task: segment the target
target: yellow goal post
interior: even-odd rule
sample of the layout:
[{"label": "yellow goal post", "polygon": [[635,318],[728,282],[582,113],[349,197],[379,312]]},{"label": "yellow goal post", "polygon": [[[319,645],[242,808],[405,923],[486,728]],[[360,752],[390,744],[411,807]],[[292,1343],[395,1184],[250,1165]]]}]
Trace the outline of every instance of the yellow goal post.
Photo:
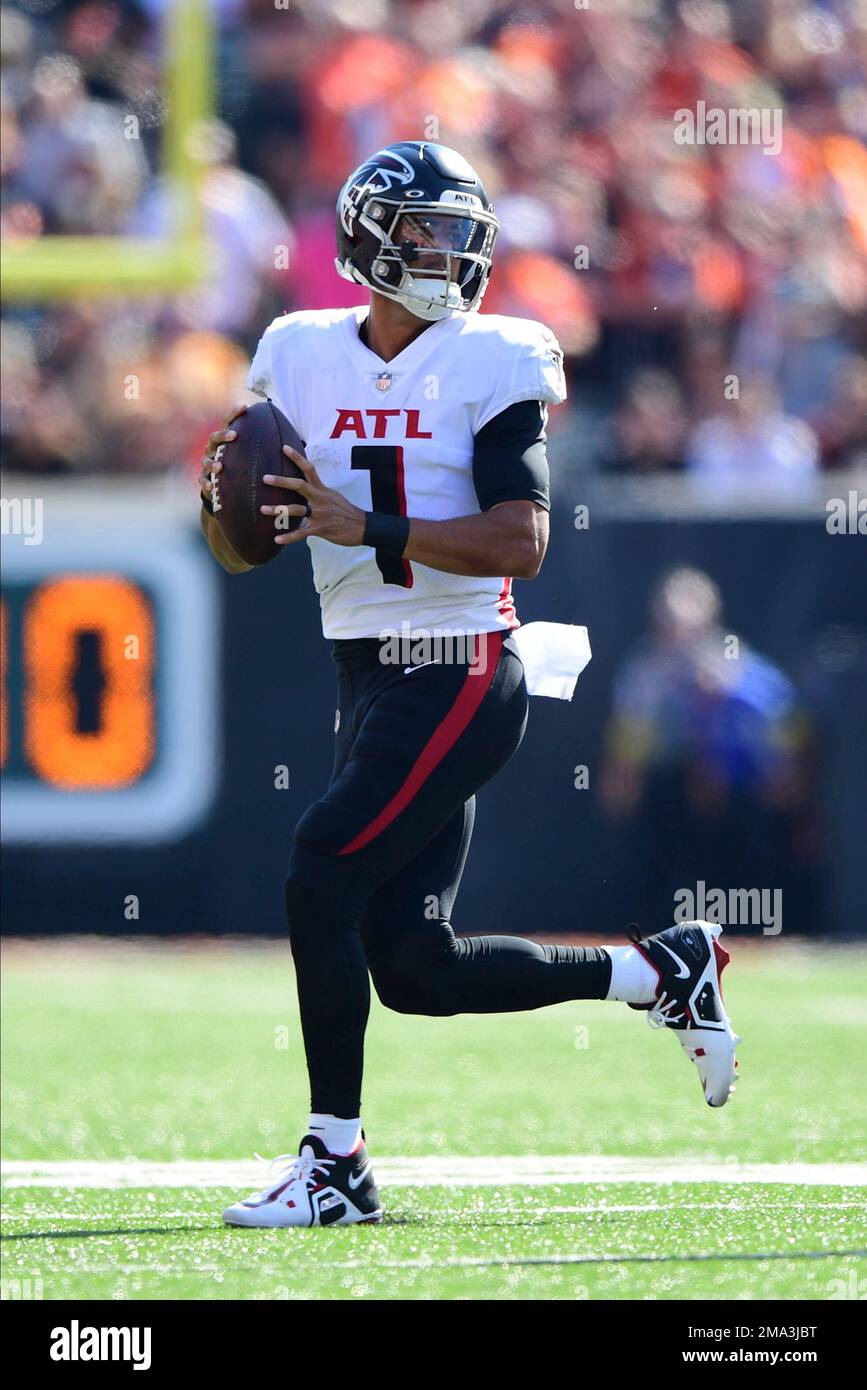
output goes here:
[{"label": "yellow goal post", "polygon": [[27,301],[172,292],[200,281],[207,266],[208,248],[204,237],[198,185],[203,171],[197,138],[210,114],[213,28],[207,0],[169,0],[164,21],[164,34],[166,115],[163,134],[162,170],[169,184],[174,224],[167,238],[51,235],[27,241],[8,239],[2,253],[2,287],[4,298]]}]

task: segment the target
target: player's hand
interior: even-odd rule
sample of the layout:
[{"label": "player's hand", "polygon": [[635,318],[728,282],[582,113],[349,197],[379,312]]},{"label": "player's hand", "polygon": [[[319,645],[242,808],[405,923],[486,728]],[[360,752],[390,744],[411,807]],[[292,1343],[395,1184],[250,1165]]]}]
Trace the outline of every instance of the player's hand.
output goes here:
[{"label": "player's hand", "polygon": [[233,408],[224,418],[221,429],[210,434],[205,453],[201,458],[199,481],[200,491],[210,498],[212,493],[212,474],[218,474],[222,469],[222,462],[215,457],[217,450],[222,444],[230,442],[237,437],[236,432],[228,428],[232,422],[248,409],[247,403],[243,403]]},{"label": "player's hand", "polygon": [[340,492],[326,486],[320,478],[314,464],[289,446],[284,446],[283,453],[299,467],[303,474],[301,479],[267,474],[262,478],[265,483],[299,494],[305,498],[309,509],[297,504],[286,504],[282,506],[263,505],[260,509],[263,514],[273,516],[280,514],[305,518],[297,530],[276,536],[275,541],[277,545],[287,545],[312,536],[319,536],[340,546],[357,546],[362,544],[365,527],[365,512],[348,501]]}]

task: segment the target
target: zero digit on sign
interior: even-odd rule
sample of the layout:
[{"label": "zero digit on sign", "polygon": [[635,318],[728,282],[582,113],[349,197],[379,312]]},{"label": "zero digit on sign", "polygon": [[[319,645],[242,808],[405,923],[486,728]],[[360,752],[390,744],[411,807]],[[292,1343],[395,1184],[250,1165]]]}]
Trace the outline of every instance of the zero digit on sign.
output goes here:
[{"label": "zero digit on sign", "polygon": [[[152,677],[154,662],[153,620],[149,602],[140,587],[117,574],[84,574],[48,580],[37,588],[24,610],[23,651],[26,679],[24,697],[24,741],[26,757],[34,770],[44,781],[66,788],[108,788],[124,786],[139,778],[151,764],[155,749],[155,717]],[[94,726],[82,727],[76,683],[85,638],[89,639],[98,690],[92,701],[99,714]],[[138,659],[127,660],[124,643],[131,634],[138,638]]]}]

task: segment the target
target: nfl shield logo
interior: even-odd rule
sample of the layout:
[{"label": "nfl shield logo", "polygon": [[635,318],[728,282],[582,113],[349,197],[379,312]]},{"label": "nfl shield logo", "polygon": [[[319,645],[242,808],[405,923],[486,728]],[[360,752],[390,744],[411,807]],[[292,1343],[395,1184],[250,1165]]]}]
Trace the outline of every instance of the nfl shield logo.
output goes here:
[{"label": "nfl shield logo", "polygon": [[381,372],[377,377],[375,381],[376,388],[381,392],[385,392],[392,386],[393,378],[391,373],[385,372]]}]

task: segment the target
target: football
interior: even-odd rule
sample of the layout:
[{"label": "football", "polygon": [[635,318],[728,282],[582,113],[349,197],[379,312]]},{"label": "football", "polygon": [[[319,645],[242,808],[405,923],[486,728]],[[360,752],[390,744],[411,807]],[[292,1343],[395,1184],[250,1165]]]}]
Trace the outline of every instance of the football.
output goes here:
[{"label": "football", "polygon": [[253,405],[229,425],[237,434],[236,440],[220,445],[215,456],[223,465],[222,472],[212,476],[213,487],[212,502],[215,517],[232,548],[248,565],[261,566],[280,553],[281,547],[276,544],[276,535],[297,529],[303,519],[299,516],[268,516],[259,511],[262,505],[305,504],[300,494],[264,484],[262,480],[265,473],[298,478],[303,476],[297,466],[281,450],[285,444],[303,454],[304,444],[289,421],[271,401],[267,400]]}]

